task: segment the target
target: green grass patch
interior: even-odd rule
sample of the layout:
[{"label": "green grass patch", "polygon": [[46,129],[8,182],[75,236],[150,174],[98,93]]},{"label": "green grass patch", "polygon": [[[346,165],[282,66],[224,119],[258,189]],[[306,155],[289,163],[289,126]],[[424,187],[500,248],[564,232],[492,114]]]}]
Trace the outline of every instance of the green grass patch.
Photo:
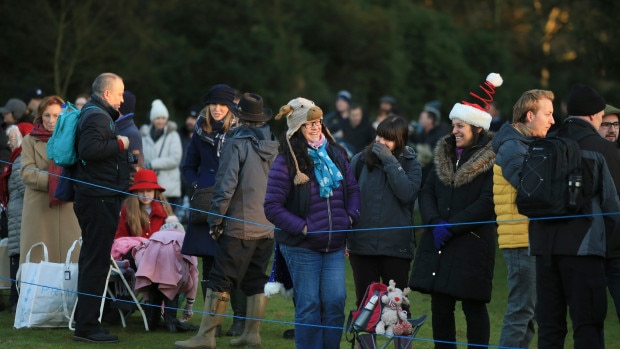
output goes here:
[{"label": "green grass patch", "polygon": [[[72,333],[67,328],[51,329],[13,329],[13,317],[6,311],[1,311],[0,316],[0,348],[36,349],[49,348],[83,348],[88,344],[73,342]],[[174,341],[187,339],[195,333],[169,333],[163,330],[148,332],[144,330],[142,318],[135,312],[128,320],[127,329],[119,325],[104,324],[112,333],[119,335],[120,343],[113,345],[117,348],[147,349],[156,348],[172,348]],[[278,296],[270,299],[261,331],[263,347],[271,349],[285,349],[294,348],[294,341],[282,339],[282,335],[284,331],[293,327],[294,313],[292,300]],[[496,260],[492,299],[488,307],[491,323],[491,346],[497,346],[499,338],[503,316],[506,309],[507,290],[506,285],[506,271],[503,257],[498,251]],[[430,296],[414,292],[409,295],[413,318],[428,313],[429,318],[418,334],[413,348],[433,348],[430,312]],[[620,331],[618,331],[618,320],[613,309],[613,303],[610,297],[605,328],[606,344],[608,348],[620,348]],[[346,262],[347,288],[348,294],[346,308],[347,312],[354,308],[355,301],[353,279],[349,263]],[[466,325],[460,305],[457,305],[456,317],[457,331],[457,341],[466,343]],[[200,296],[196,301],[194,318],[190,321],[199,326],[201,316],[200,312],[203,308],[203,302]],[[217,339],[218,348],[229,348],[230,337],[222,337]],[[229,316],[224,321],[222,330],[226,331],[232,323],[232,311],[229,306]],[[567,336],[565,348],[573,348],[572,331]],[[341,348],[350,348],[350,344],[345,341],[343,336]],[[531,347],[536,349],[536,339]],[[2,291],[6,299],[7,291]],[[458,347],[465,348],[465,344]]]}]

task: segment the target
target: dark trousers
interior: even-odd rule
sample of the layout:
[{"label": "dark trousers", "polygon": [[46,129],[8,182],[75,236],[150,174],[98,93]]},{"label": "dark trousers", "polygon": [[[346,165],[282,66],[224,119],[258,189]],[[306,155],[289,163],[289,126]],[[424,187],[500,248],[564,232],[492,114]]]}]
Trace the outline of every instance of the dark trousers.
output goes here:
[{"label": "dark trousers", "polygon": [[381,282],[387,285],[390,280],[394,280],[397,288],[403,289],[408,286],[408,281],[409,271],[411,263],[411,259],[388,256],[360,255],[354,254],[349,254],[349,260],[352,268],[354,280],[356,296],[356,306],[358,306],[365,294],[367,287],[373,282]]},{"label": "dark trousers", "polygon": [[[443,294],[433,293],[431,297],[432,323],[433,337],[435,341],[435,349],[456,349],[456,329],[454,312],[457,299],[451,296]],[[480,345],[484,346],[488,345],[490,336],[490,321],[486,305],[483,301],[462,300],[462,308],[465,315],[467,327],[467,336],[468,344],[478,344],[475,346],[468,346],[468,348],[480,348]]]},{"label": "dark trousers", "polygon": [[[11,280],[15,280],[16,280],[19,267],[20,254],[18,254],[13,256],[9,257],[10,267],[10,276]],[[16,287],[16,282],[12,281],[11,286],[9,300],[9,305],[16,305],[19,298],[19,294]]]},{"label": "dark trousers", "polygon": [[216,292],[230,292],[235,288],[240,287],[247,297],[257,294],[264,293],[264,286],[269,278],[266,274],[266,270],[273,251],[274,243],[274,239],[244,240],[228,236],[223,234],[218,240],[216,250],[216,254],[213,266],[209,274],[209,279],[206,286]]},{"label": "dark trousers", "polygon": [[78,281],[78,302],[75,316],[76,325],[75,335],[86,336],[100,331],[99,316],[102,297],[106,282],[106,277],[110,268],[111,250],[116,230],[118,225],[122,201],[122,197],[87,197],[77,194],[74,204],[74,211],[77,217],[82,233],[82,244],[78,264],[79,268]]},{"label": "dark trousers", "polygon": [[537,295],[536,318],[539,326],[538,339],[538,347],[543,348],[563,348],[567,329],[566,319],[568,307],[573,326],[574,349],[588,348],[592,349],[604,348],[604,338],[603,333],[607,307],[604,258],[594,256],[536,256]]}]

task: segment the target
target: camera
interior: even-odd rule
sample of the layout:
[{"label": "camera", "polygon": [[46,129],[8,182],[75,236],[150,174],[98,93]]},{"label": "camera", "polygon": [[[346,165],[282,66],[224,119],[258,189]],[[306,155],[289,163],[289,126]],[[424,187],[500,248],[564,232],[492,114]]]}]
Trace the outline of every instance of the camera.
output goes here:
[{"label": "camera", "polygon": [[138,157],[132,153],[128,153],[127,156],[127,160],[129,164],[137,164],[138,162]]}]

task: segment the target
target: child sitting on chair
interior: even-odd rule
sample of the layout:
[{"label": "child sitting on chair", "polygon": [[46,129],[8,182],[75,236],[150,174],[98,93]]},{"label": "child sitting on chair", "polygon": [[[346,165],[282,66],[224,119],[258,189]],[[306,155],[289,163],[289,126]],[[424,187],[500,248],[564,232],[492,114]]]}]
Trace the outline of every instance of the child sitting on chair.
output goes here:
[{"label": "child sitting on chair", "polygon": [[198,279],[197,258],[194,256],[182,255],[181,250],[185,234],[184,226],[179,223],[177,216],[170,216],[160,230],[151,235],[149,239],[133,249],[133,255],[137,266],[135,292],[142,292],[150,305],[147,309],[149,328],[156,328],[161,317],[160,306],[163,299],[165,305],[164,316],[165,327],[171,332],[191,330],[196,330],[196,327],[180,321],[176,318],[179,296],[181,294],[185,294],[187,300],[185,310],[184,320],[188,320],[192,313],[192,308],[197,291]]},{"label": "child sitting on chair", "polygon": [[146,169],[142,169],[135,174],[134,183],[129,189],[132,194],[126,200],[122,207],[119,223],[115,238],[135,236],[146,238],[148,239],[153,233],[158,231],[165,222],[165,218],[174,214],[172,209],[163,195],[165,189],[157,183],[157,174],[152,170]]}]

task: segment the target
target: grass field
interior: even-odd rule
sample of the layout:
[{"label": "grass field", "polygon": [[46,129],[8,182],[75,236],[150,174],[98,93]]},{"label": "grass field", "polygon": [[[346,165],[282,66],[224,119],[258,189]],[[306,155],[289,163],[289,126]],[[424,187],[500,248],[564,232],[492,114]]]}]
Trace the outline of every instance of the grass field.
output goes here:
[{"label": "grass field", "polygon": [[[3,310],[0,314],[0,348],[38,349],[43,348],[83,348],[91,345],[72,341],[72,332],[66,328],[52,329],[13,329],[13,317]],[[117,325],[103,324],[119,337],[119,343],[109,345],[119,348],[145,349],[150,348],[172,348],[174,341],[188,339],[194,333],[169,333],[162,330],[151,332],[145,332],[140,316],[135,312],[129,319],[127,328]],[[263,348],[276,349],[295,348],[294,341],[282,339],[282,333],[293,326],[294,314],[292,300],[277,296],[271,299],[266,312],[266,319],[263,323],[261,332],[262,336]],[[498,251],[496,262],[492,301],[488,306],[491,323],[491,347],[497,347],[507,294],[506,285],[506,272],[503,258]],[[430,320],[430,296],[414,292],[409,295],[413,318],[428,313],[429,319],[419,332],[413,346],[415,348],[433,348]],[[605,330],[607,349],[620,348],[620,337],[619,324],[610,299]],[[347,260],[347,312],[354,307],[354,289],[350,267]],[[457,304],[457,341],[466,342],[466,328],[462,312]],[[229,337],[222,337],[217,340],[218,348],[229,348]],[[190,322],[199,325],[201,315],[197,311]],[[572,333],[568,333],[565,348],[572,348]],[[230,325],[232,318],[227,316],[223,325],[225,331]],[[199,311],[202,309],[202,299],[197,299],[195,309]],[[351,348],[350,344],[342,338],[341,348]],[[535,340],[531,348],[537,348]],[[6,296],[8,291],[1,291]],[[458,347],[465,348],[465,344]]]}]

